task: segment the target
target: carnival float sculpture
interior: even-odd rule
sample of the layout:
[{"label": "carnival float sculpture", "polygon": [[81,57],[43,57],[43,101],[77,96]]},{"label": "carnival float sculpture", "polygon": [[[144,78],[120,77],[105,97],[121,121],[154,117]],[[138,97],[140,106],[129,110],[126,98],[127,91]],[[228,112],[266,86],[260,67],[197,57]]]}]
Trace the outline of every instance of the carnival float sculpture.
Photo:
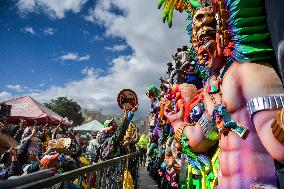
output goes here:
[{"label": "carnival float sculpture", "polygon": [[[161,178],[161,188],[184,188],[188,187],[207,188],[213,188],[217,182],[217,174],[218,166],[217,155],[214,155],[216,151],[216,133],[213,143],[209,138],[211,145],[215,147],[211,152],[207,153],[194,152],[188,144],[188,140],[186,136],[181,137],[181,132],[176,130],[174,134],[175,127],[173,127],[173,120],[170,114],[174,115],[175,112],[186,112],[183,114],[179,114],[182,121],[188,124],[193,124],[201,112],[193,106],[199,104],[200,94],[201,90],[197,90],[194,84],[185,83],[181,84],[175,84],[167,83],[168,90],[166,94],[161,93],[157,99],[159,99],[159,103],[156,107],[158,112],[157,117],[158,123],[153,131],[155,138],[150,131],[149,135],[156,140],[150,140],[149,167],[150,165],[151,174],[156,178],[154,169]],[[159,135],[155,134],[157,129],[161,130]],[[181,166],[184,165],[186,161],[189,167]],[[182,71],[186,74],[186,69]],[[159,153],[159,152],[165,151],[165,153]],[[166,137],[167,139],[159,140]],[[152,84],[149,88],[153,88]],[[157,153],[153,153],[155,150]],[[185,61],[182,65],[186,63]]]},{"label": "carnival float sculpture", "polygon": [[[180,153],[174,153],[173,145],[166,147],[165,160],[159,167],[165,167],[171,164],[171,156],[176,156],[179,167],[176,172],[180,175],[177,181],[180,188],[247,188],[252,188],[260,186],[275,187],[282,187],[280,178],[281,174],[274,163],[284,163],[284,154],[283,97],[284,92],[283,85],[275,70],[271,67],[273,60],[273,51],[271,47],[269,34],[267,27],[264,3],[260,0],[217,0],[213,1],[205,0],[158,0],[159,9],[163,6],[163,22],[167,21],[169,26],[172,26],[173,10],[187,11],[189,23],[187,29],[192,46],[187,53],[192,54],[197,68],[193,71],[203,79],[203,91],[191,93],[193,98],[186,103],[183,99],[180,89],[181,83],[167,82],[168,93],[160,98],[164,98],[162,105],[167,124],[172,127],[173,131],[171,142],[180,144],[175,146]],[[189,164],[186,171],[182,165]],[[164,145],[170,145],[169,141]]]}]

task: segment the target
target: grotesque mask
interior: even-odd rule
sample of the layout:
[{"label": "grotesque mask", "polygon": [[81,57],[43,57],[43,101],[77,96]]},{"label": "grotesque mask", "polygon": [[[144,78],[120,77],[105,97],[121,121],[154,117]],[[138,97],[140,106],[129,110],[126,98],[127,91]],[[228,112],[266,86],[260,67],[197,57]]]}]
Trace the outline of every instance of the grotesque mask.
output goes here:
[{"label": "grotesque mask", "polygon": [[216,33],[216,22],[215,15],[213,11],[210,7],[205,7],[198,10],[197,11],[193,17],[192,39],[192,43],[194,48],[197,53],[199,48],[199,47],[203,45],[212,39],[215,39]]}]

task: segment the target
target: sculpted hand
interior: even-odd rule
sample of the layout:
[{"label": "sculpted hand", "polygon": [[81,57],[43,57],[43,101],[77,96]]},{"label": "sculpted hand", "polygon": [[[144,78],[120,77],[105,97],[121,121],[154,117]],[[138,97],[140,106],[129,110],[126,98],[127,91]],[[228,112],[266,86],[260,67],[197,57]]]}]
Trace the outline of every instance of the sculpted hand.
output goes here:
[{"label": "sculpted hand", "polygon": [[138,104],[134,107],[133,107],[131,111],[133,112],[133,113],[137,111],[138,109],[139,104]]},{"label": "sculpted hand", "polygon": [[183,124],[183,119],[184,109],[183,104],[180,108],[179,112],[177,113],[175,113],[170,106],[170,104],[166,104],[164,114],[168,120],[170,123],[171,121],[172,127],[173,125],[174,130],[178,128],[179,128],[180,124]]},{"label": "sculpted hand", "polygon": [[175,113],[175,111],[171,109],[170,109],[168,105],[166,105],[165,108],[164,114],[168,120],[168,121],[172,123],[173,122],[180,121],[178,120],[182,121],[182,119],[184,111],[183,104],[180,108],[179,112],[177,113]]}]

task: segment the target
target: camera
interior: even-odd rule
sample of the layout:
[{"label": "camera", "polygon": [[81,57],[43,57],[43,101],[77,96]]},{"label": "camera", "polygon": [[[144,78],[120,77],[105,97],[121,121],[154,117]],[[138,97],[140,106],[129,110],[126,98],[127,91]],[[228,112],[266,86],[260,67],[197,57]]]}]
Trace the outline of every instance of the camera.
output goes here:
[{"label": "camera", "polygon": [[6,117],[6,118],[11,116],[11,113],[12,105],[8,105],[4,103],[1,103],[0,106],[0,118],[5,117]]}]

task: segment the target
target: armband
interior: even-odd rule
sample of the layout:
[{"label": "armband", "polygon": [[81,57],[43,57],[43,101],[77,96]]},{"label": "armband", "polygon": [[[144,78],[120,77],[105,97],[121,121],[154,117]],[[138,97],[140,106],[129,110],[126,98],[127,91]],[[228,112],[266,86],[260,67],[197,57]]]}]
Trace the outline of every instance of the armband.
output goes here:
[{"label": "armband", "polygon": [[218,138],[218,132],[217,128],[213,125],[212,121],[205,116],[205,114],[203,114],[199,120],[198,123],[199,123],[202,130],[206,138],[213,140],[217,140]]},{"label": "armband", "polygon": [[175,131],[174,138],[176,142],[180,142],[184,128],[185,128],[186,124],[183,124]]},{"label": "armband", "polygon": [[254,98],[248,101],[247,104],[247,108],[249,112],[249,114],[252,120],[254,114],[260,111],[267,110],[275,110],[280,109],[284,107],[284,96],[280,96],[281,95],[277,96],[267,96]]}]

